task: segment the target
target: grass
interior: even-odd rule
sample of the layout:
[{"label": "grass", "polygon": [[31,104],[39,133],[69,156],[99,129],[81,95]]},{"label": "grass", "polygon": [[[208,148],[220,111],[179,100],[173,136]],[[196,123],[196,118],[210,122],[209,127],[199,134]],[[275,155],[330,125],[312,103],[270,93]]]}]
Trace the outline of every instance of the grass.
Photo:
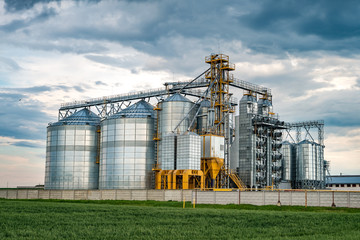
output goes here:
[{"label": "grass", "polygon": [[272,206],[232,205],[197,205],[194,210],[188,201],[184,210],[181,202],[133,201],[105,201],[38,200],[10,200],[0,199],[0,239],[360,239],[360,209],[337,208]]}]

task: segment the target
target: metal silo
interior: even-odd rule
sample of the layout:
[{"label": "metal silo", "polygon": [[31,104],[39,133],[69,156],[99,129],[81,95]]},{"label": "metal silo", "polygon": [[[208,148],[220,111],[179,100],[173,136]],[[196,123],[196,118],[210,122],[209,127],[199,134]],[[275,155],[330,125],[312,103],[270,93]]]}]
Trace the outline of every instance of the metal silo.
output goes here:
[{"label": "metal silo", "polygon": [[313,181],[318,180],[317,177],[318,179],[319,164],[317,164],[318,160],[318,147],[316,143],[308,141],[309,140],[305,140],[297,144],[296,157],[297,163],[296,180],[299,181],[306,181],[310,180]]},{"label": "metal silo", "polygon": [[151,187],[151,179],[152,169],[154,162],[154,140],[153,142],[155,116],[153,106],[145,101],[141,100],[116,114],[109,117],[101,123],[101,147],[100,166],[99,189],[145,189]]},{"label": "metal silo", "polygon": [[[175,130],[174,134],[182,134],[186,132],[188,128],[196,113],[197,109],[193,102],[178,93],[170,96],[163,101],[159,103],[159,108],[162,110],[159,112],[158,127],[158,131],[160,139],[158,146],[158,162],[162,168],[162,157],[163,152],[162,147],[163,138],[167,135],[172,132],[182,119],[184,119],[177,129]],[[168,167],[172,164],[166,163]],[[174,162],[174,168],[176,165]],[[172,168],[167,170],[173,170]],[[196,126],[194,124],[192,127]],[[186,119],[183,118],[186,117]]]},{"label": "metal silo", "polygon": [[294,168],[295,160],[295,149],[294,144],[291,143],[287,141],[286,141],[282,143],[281,152],[283,156],[282,163],[282,180],[287,181],[293,181],[295,176]]},{"label": "metal silo", "polygon": [[97,162],[98,144],[98,135],[97,130],[100,123],[100,117],[87,109],[82,109],[74,114],[48,126],[47,131],[46,169],[45,174],[45,189],[98,189],[98,181],[99,167]]}]

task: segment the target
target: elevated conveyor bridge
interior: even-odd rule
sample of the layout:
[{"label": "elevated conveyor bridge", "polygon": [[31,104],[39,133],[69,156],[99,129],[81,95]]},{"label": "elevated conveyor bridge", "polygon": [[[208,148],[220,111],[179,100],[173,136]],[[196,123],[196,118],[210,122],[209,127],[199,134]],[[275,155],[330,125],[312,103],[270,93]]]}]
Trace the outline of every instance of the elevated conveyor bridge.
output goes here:
[{"label": "elevated conveyor bridge", "polygon": [[[207,72],[206,71],[192,81],[172,82],[168,82],[164,83],[165,88],[161,88],[148,90],[129,93],[116,95],[107,96],[85,100],[63,103],[59,109],[58,116],[58,121],[69,116],[80,109],[92,107],[94,112],[103,118],[114,114],[131,104],[131,101],[142,99],[158,98],[158,100],[174,92],[180,92],[185,95],[196,97],[202,97],[204,89],[201,89],[209,86],[209,80],[203,77],[199,77]],[[248,82],[242,80],[234,79],[229,85],[233,87],[253,92],[254,93],[267,96],[271,98],[271,90],[267,88]],[[230,104],[234,106],[237,105],[237,99],[231,96],[230,100]]]}]

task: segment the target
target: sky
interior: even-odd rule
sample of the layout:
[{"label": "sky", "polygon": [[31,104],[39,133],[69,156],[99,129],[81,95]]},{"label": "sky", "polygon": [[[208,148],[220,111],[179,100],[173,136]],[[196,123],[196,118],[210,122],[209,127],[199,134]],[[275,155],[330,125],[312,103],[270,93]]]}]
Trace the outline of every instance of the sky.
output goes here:
[{"label": "sky", "polygon": [[[49,122],[56,122],[59,108],[62,103],[67,102],[162,87],[164,82],[191,80],[208,68],[203,59],[212,53],[223,53],[229,55],[236,68],[234,74],[236,78],[267,87],[272,89],[274,110],[283,121],[292,122],[321,119],[325,121],[325,159],[330,161],[332,174],[360,174],[360,16],[360,2],[355,0],[320,0],[316,1],[274,0],[223,0],[174,1],[170,0],[106,1],[0,0],[0,187],[43,184],[45,167],[46,128]],[[240,99],[242,94],[238,92],[236,97]]]}]

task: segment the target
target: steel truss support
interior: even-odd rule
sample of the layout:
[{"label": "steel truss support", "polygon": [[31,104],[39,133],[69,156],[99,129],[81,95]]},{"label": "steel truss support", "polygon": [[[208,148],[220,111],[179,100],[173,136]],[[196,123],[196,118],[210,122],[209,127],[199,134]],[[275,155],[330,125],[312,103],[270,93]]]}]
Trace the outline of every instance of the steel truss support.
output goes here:
[{"label": "steel truss support", "polygon": [[318,134],[317,143],[322,146],[324,146],[324,121],[322,120],[316,120],[312,121],[308,121],[292,123],[286,123],[285,126],[287,127],[287,131],[290,136],[292,136],[290,134],[291,130],[296,130],[296,143],[299,143],[301,140],[301,135],[302,129],[304,129],[306,133],[304,138],[309,137],[310,137],[312,141],[316,142],[315,141],[314,137],[311,135],[310,130],[315,128],[318,129]]},{"label": "steel truss support", "polygon": [[[229,72],[235,70],[235,65],[229,62],[229,56],[222,54],[213,54],[205,58],[206,63],[210,64],[210,69],[205,74],[205,79],[208,79],[210,83],[210,95],[211,109],[213,109],[215,114],[214,122],[214,126],[210,126],[212,129],[211,133],[220,136],[224,136],[224,168],[225,172],[229,169],[230,161],[230,144],[231,140],[230,131],[230,116],[228,116],[234,112],[234,107],[230,104],[231,94],[229,91],[230,83],[234,82],[233,81],[233,75]],[[221,182],[221,188],[228,188],[230,182],[229,175],[223,174],[225,176],[220,176]]]}]

